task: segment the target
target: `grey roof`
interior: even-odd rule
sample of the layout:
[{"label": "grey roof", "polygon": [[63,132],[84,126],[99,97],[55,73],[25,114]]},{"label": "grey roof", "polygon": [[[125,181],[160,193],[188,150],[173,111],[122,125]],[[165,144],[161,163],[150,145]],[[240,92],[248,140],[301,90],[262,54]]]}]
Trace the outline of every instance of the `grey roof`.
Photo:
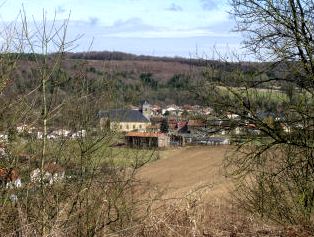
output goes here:
[{"label": "grey roof", "polygon": [[149,122],[149,121],[141,112],[137,110],[123,109],[115,109],[111,110],[105,111],[100,111],[98,115],[100,116],[98,117],[105,117],[112,121],[121,122]]},{"label": "grey roof", "polygon": [[140,103],[141,106],[145,105],[149,105],[149,102],[146,100],[141,100]]}]

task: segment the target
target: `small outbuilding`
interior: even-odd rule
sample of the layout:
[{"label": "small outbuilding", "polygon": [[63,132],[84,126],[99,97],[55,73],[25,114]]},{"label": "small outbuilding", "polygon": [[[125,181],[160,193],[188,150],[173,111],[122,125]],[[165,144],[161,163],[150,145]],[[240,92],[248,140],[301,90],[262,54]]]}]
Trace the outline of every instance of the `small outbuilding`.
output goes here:
[{"label": "small outbuilding", "polygon": [[168,147],[170,144],[170,139],[168,135],[163,133],[155,132],[128,132],[125,137],[127,145],[130,147],[141,148],[155,148]]}]

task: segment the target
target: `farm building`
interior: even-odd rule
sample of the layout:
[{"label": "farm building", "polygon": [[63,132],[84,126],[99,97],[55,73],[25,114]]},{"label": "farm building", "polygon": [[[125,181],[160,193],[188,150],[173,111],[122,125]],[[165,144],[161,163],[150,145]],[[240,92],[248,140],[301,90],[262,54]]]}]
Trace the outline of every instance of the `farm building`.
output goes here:
[{"label": "farm building", "polygon": [[147,127],[151,124],[149,120],[138,110],[122,109],[113,109],[115,110],[103,111],[99,112],[100,121],[100,125],[102,129],[104,129],[108,126],[111,130],[122,131],[120,132],[141,131],[146,131]]},{"label": "farm building", "polygon": [[188,131],[192,132],[196,129],[202,128],[206,128],[206,121],[202,120],[189,120],[187,124],[188,130]]},{"label": "farm building", "polygon": [[173,146],[185,146],[185,137],[180,134],[171,134],[170,137],[170,144]]},{"label": "farm building", "polygon": [[170,138],[166,134],[154,132],[128,132],[125,137],[127,145],[131,147],[145,148],[164,147],[168,147],[170,143]]}]

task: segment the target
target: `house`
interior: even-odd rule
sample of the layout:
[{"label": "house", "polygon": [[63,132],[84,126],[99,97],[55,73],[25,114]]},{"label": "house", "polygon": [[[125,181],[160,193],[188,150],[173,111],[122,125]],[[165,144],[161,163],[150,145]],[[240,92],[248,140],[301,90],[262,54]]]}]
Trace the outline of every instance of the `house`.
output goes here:
[{"label": "house", "polygon": [[85,138],[87,134],[86,131],[87,130],[82,129],[82,130],[75,132],[72,134],[71,133],[71,138],[75,139],[78,138]]},{"label": "house", "polygon": [[0,143],[0,158],[3,157],[5,157],[7,154],[6,150],[6,146],[4,144]]},{"label": "house", "polygon": [[162,111],[160,106],[156,105],[154,105],[151,107],[152,115],[157,116],[161,115]]},{"label": "house", "polygon": [[21,179],[19,175],[17,170],[14,168],[2,168],[4,167],[0,168],[0,181],[1,187],[10,188],[14,188],[14,187],[18,188],[22,186]]},{"label": "house", "polygon": [[20,133],[26,132],[28,130],[28,126],[25,124],[23,124],[18,126],[17,125],[16,130],[19,134]]},{"label": "house", "polygon": [[65,176],[65,172],[64,168],[55,162],[51,163],[46,163],[43,169],[43,174],[42,174],[40,169],[38,168],[32,171],[30,175],[31,181],[34,183],[40,182],[42,176],[44,182],[50,184],[50,185],[56,182],[62,181],[63,180]]},{"label": "house", "polygon": [[43,132],[39,131],[38,130],[36,135],[37,139],[43,139]]},{"label": "house", "polygon": [[181,116],[181,115],[183,111],[183,110],[178,107],[179,106],[173,105],[168,106],[166,109],[162,109],[162,114],[164,115],[168,114],[169,115],[177,116]]},{"label": "house", "polygon": [[7,155],[5,148],[1,147],[0,148],[0,157],[3,157]]},{"label": "house", "polygon": [[8,142],[8,135],[6,134],[0,133],[0,141],[6,142],[7,140]]},{"label": "house", "polygon": [[168,147],[170,143],[170,138],[166,134],[155,132],[128,132],[125,137],[127,145],[131,147],[142,148],[147,148]]},{"label": "house", "polygon": [[[47,139],[51,139],[66,138],[70,136],[71,132],[70,130],[62,129],[58,129],[53,131],[47,135]],[[41,132],[37,132],[37,137],[38,139],[42,139],[43,137],[43,133]]]},{"label": "house", "polygon": [[198,133],[203,130],[203,129],[207,127],[206,121],[202,120],[189,120],[186,126],[187,126],[187,131],[190,133]]},{"label": "house", "polygon": [[54,134],[58,137],[67,137],[69,136],[71,132],[70,130],[62,129],[58,129],[54,131],[53,130],[53,134]]},{"label": "house", "polygon": [[121,109],[115,109],[113,110],[103,111],[99,112],[100,121],[100,125],[102,129],[109,128],[112,130],[124,132],[137,131],[146,131],[147,127],[151,124],[148,118],[143,115],[139,110]]}]

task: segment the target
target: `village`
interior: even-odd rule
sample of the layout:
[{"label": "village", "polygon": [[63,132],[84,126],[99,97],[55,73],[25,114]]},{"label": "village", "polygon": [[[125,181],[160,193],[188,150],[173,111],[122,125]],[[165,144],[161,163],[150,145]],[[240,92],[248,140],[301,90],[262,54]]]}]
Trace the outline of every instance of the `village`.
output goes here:
[{"label": "village", "polygon": [[[228,130],[227,122],[220,119],[211,119],[209,124],[207,118],[211,116],[212,110],[210,107],[205,107],[197,105],[192,106],[188,105],[183,106],[171,105],[163,107],[156,105],[150,105],[147,101],[143,101],[139,107],[133,106],[126,109],[115,109],[100,111],[98,114],[100,129],[105,130],[107,129],[121,133],[124,137],[124,141],[120,141],[129,147],[144,148],[151,148],[175,146],[184,146],[190,144],[203,144],[207,145],[230,144],[226,128]],[[46,138],[50,140],[57,139],[74,139],[85,138],[87,134],[86,130],[82,129],[78,131],[74,131],[64,128],[56,128],[49,131]],[[43,139],[43,131],[35,127],[25,124],[21,124],[15,130],[16,134],[23,136],[27,135],[37,139]],[[8,141],[10,135],[5,131],[0,133],[0,141],[4,142]],[[5,153],[2,150],[0,152]]]},{"label": "village", "polygon": [[[173,147],[191,145],[227,145],[232,143],[232,139],[245,137],[251,134],[260,135],[260,130],[256,129],[256,126],[246,121],[241,121],[240,115],[229,113],[219,118],[215,117],[212,108],[198,105],[187,105],[179,106],[174,104],[162,107],[158,105],[151,105],[146,101],[142,101],[139,106],[130,106],[127,108],[122,108],[106,110],[101,110],[97,115],[99,122],[99,127],[95,127],[92,131],[103,130],[108,130],[117,132],[122,135],[122,140],[118,144],[134,148],[158,148]],[[47,133],[47,139],[51,140],[56,139],[78,139],[87,137],[87,132],[84,128],[75,132],[65,128],[56,128]],[[16,127],[16,134],[31,136],[36,139],[43,139],[43,131],[26,124],[21,124]],[[266,113],[264,112],[259,114],[261,120],[269,118],[280,122],[283,131],[289,133],[291,129],[282,122],[283,118],[273,113]],[[7,142],[9,136],[8,132],[0,132],[0,142]],[[0,155],[5,153],[2,147]]]},{"label": "village", "polygon": [[[188,105],[183,106],[171,105],[163,107],[156,105],[151,105],[146,101],[142,101],[139,106],[131,106],[128,108],[122,108],[99,111],[97,115],[98,125],[92,131],[108,132],[120,135],[111,146],[116,147],[126,147],[132,149],[168,149],[187,146],[206,146],[229,145],[242,139],[245,140],[251,135],[255,136],[261,134],[261,131],[257,129],[255,125],[241,120],[239,115],[229,113],[225,115],[223,119],[215,117],[212,108],[196,105],[192,106]],[[42,178],[49,185],[62,180],[65,178],[65,168],[54,162],[50,162],[43,167],[43,171],[38,168],[34,170],[30,173],[30,181],[34,184],[39,183]],[[48,132],[47,137],[49,141],[84,139],[88,139],[87,132],[84,128],[77,131],[73,131],[63,128],[55,128]],[[26,124],[20,124],[15,131],[16,135],[22,137],[30,137],[36,140],[42,140],[44,137],[43,131]],[[21,180],[18,172],[14,169],[2,169],[0,172],[0,177],[8,177],[5,183],[7,188],[17,187],[21,187]],[[8,143],[11,135],[7,132],[2,132],[0,135],[0,158],[4,159],[8,156],[6,143]],[[278,121],[283,132],[290,133],[291,129],[284,124],[283,118],[270,113],[261,113],[259,116],[263,119],[273,118],[273,120]],[[28,154],[22,153],[18,156],[20,160],[31,160]]]},{"label": "village", "polygon": [[214,145],[230,144],[230,141],[225,131],[221,120],[212,121],[215,128],[209,126],[207,118],[212,114],[212,108],[195,105],[194,106],[188,105],[181,106],[175,105],[170,105],[163,107],[156,105],[150,105],[147,101],[143,101],[139,107],[134,106],[129,109],[118,109],[103,111],[99,111],[100,123],[101,129],[105,129],[118,130],[126,136],[124,142],[126,146],[136,148],[157,148],[183,146],[195,144]]}]

